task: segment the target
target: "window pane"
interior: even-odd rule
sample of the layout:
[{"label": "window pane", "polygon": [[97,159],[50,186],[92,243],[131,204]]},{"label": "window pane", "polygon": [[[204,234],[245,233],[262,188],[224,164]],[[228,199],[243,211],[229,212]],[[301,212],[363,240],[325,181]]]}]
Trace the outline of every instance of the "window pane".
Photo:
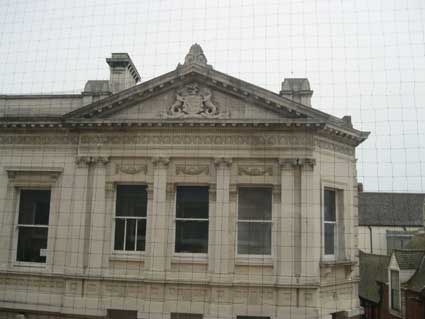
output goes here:
[{"label": "window pane", "polygon": [[48,229],[39,227],[19,227],[18,232],[17,261],[32,262],[38,262],[45,263],[46,261],[46,255],[39,250],[43,249],[47,249],[47,243]]},{"label": "window pane", "polygon": [[247,222],[238,222],[238,254],[268,255],[272,254],[271,253],[271,223]]},{"label": "window pane", "polygon": [[176,231],[175,252],[205,253],[209,252],[208,251],[208,221],[194,221],[176,220]]},{"label": "window pane", "polygon": [[124,226],[125,220],[121,219],[116,219],[115,222],[115,232],[114,249],[117,250],[123,250],[124,246],[124,230],[125,224]]},{"label": "window pane", "polygon": [[179,186],[177,189],[176,210],[176,214],[177,218],[208,218],[209,198],[209,194],[208,187]]},{"label": "window pane", "polygon": [[238,219],[243,220],[271,220],[272,202],[272,193],[271,189],[267,188],[243,188],[245,187],[239,189],[238,194],[239,197],[238,202]]},{"label": "window pane", "polygon": [[137,319],[137,311],[127,310],[109,309],[107,311],[107,318],[110,319]]},{"label": "window pane", "polygon": [[127,222],[126,235],[125,246],[125,250],[135,250],[135,242],[136,220],[134,219],[129,219],[125,222]]},{"label": "window pane", "polygon": [[400,310],[400,300],[399,281],[399,272],[397,271],[391,271],[391,305],[392,309],[399,310]]},{"label": "window pane", "polygon": [[329,223],[325,223],[324,225],[325,239],[325,255],[334,255],[335,247],[335,224]]},{"label": "window pane", "polygon": [[49,221],[50,197],[50,190],[21,190],[20,194],[19,215],[18,222],[19,224],[38,225],[48,225]]},{"label": "window pane", "polygon": [[137,185],[118,185],[117,188],[116,213],[116,216],[146,217],[147,207],[147,192],[145,186]]},{"label": "window pane", "polygon": [[138,220],[137,223],[138,223],[137,230],[137,248],[135,248],[139,251],[143,251],[145,250],[146,232],[146,220],[144,219],[142,220]]},{"label": "window pane", "polygon": [[335,191],[329,190],[325,190],[324,195],[324,220],[327,221],[336,221],[336,202]]}]

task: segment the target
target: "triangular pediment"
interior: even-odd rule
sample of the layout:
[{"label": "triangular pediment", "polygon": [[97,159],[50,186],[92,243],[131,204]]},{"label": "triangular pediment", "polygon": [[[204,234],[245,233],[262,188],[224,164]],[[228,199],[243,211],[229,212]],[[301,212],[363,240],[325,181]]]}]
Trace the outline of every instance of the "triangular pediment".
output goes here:
[{"label": "triangular pediment", "polygon": [[[338,118],[288,98],[287,92],[282,89],[281,95],[215,70],[209,64],[200,46],[195,44],[191,48],[183,64],[179,64],[175,70],[96,101],[63,115],[48,118],[40,117],[8,118],[3,121],[2,128],[30,127],[35,128],[66,128],[139,127],[185,126],[256,127],[271,127],[281,129],[320,130],[320,134],[334,137],[341,141],[357,145],[367,138],[369,132],[361,132],[352,127],[350,117]],[[292,86],[285,86],[285,90],[294,89],[294,84],[306,94],[312,94],[308,86],[299,85],[299,81],[294,81]]]},{"label": "triangular pediment", "polygon": [[180,120],[184,119],[215,120],[252,120],[259,121],[264,120],[269,121],[285,119],[306,119],[322,121],[327,117],[319,116],[313,116],[313,109],[289,100],[269,91],[262,89],[219,72],[196,65],[178,68],[177,70],[81,108],[65,115],[66,120],[90,119],[119,120]]},{"label": "triangular pediment", "polygon": [[141,101],[133,103],[125,107],[106,112],[95,114],[95,118],[99,118],[116,121],[120,120],[124,121],[153,120],[173,121],[184,120],[218,121],[222,120],[253,121],[270,121],[282,119],[288,119],[305,118],[306,116],[289,111],[284,108],[279,109],[261,102],[250,97],[241,97],[227,90],[206,84],[201,81],[183,81],[178,85]]}]

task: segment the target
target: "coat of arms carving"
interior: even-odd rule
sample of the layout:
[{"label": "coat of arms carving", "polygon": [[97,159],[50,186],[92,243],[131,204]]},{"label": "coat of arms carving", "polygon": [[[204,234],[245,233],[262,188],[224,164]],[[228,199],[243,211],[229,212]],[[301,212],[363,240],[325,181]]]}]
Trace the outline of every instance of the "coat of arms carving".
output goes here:
[{"label": "coat of arms carving", "polygon": [[170,107],[168,111],[164,115],[169,118],[184,118],[188,117],[209,118],[217,118],[221,116],[221,114],[217,106],[211,100],[212,95],[210,90],[206,88],[202,88],[196,83],[192,83],[177,91],[176,100]]}]

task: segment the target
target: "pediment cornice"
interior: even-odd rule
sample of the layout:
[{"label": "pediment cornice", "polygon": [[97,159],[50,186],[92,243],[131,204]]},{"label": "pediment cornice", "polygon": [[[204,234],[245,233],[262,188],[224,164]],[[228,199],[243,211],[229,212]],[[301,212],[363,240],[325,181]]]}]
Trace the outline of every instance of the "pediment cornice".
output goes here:
[{"label": "pediment cornice", "polygon": [[[6,118],[0,119],[0,129],[25,129],[78,128],[82,129],[156,127],[226,127],[257,128],[261,127],[283,129],[315,130],[325,135],[333,136],[350,144],[357,145],[366,139],[369,133],[356,130],[348,126],[343,120],[307,106],[295,102],[270,91],[215,70],[206,65],[194,63],[185,65],[180,65],[174,71],[170,72],[68,113],[61,117],[43,118]],[[133,121],[129,120],[114,120],[108,119],[109,116],[129,107],[171,90],[174,90],[194,81],[213,89],[250,102],[263,108],[276,112],[276,119],[240,120],[220,118],[208,119],[158,119]],[[279,118],[279,113],[286,114]]]}]

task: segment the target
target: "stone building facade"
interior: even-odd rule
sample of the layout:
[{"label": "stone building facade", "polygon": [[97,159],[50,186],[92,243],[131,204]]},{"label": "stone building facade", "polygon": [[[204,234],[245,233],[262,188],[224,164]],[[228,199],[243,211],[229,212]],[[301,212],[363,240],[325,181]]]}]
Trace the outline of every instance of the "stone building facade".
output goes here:
[{"label": "stone building facade", "polygon": [[182,64],[173,71],[139,84],[140,75],[127,53],[114,54],[107,60],[111,71],[110,81],[88,81],[81,95],[58,95],[0,96],[0,316],[14,318],[295,318],[357,317],[361,312],[358,296],[357,189],[355,147],[367,138],[368,133],[352,128],[350,117],[337,118],[310,107],[312,93],[307,79],[285,79],[279,95],[217,71],[209,64],[199,45],[193,45]]}]

